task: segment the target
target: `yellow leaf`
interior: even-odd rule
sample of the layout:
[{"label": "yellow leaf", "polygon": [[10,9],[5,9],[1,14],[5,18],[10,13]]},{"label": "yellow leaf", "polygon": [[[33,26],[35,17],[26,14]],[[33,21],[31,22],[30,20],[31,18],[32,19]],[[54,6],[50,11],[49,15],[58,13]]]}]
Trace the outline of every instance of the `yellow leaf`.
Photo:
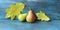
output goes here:
[{"label": "yellow leaf", "polygon": [[18,16],[21,12],[21,10],[22,12],[25,6],[25,4],[21,3],[16,3],[16,5],[12,5],[14,4],[10,5],[10,7],[6,9],[6,18],[11,18],[12,21],[15,17],[16,16]]},{"label": "yellow leaf", "polygon": [[16,15],[12,15],[11,18],[11,20],[14,20],[15,16]]},{"label": "yellow leaf", "polygon": [[38,20],[45,21],[49,21],[50,19],[46,14],[45,16],[45,12],[44,14],[41,10],[38,14],[37,12],[36,15],[38,19]]},{"label": "yellow leaf", "polygon": [[16,9],[22,11],[25,6],[25,4],[21,3],[16,3],[16,5],[18,9]]}]

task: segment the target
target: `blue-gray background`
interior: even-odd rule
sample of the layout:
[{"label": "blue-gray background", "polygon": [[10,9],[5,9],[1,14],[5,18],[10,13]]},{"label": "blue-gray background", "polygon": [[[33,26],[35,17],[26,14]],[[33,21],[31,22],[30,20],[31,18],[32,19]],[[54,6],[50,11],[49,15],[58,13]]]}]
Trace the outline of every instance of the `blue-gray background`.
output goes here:
[{"label": "blue-gray background", "polygon": [[[60,30],[60,0],[0,0],[0,30]],[[23,10],[24,13],[28,12],[28,7],[32,8],[33,9],[33,13],[34,11],[35,13],[39,11],[40,10],[41,10],[47,14],[47,16],[51,18],[51,21],[49,22],[44,22],[38,21],[34,23],[21,22],[20,22],[17,20],[11,21],[10,19],[6,19],[5,16],[5,9],[9,7],[11,3],[12,4],[15,4],[17,2],[22,2],[26,4],[27,5],[24,11]]]}]

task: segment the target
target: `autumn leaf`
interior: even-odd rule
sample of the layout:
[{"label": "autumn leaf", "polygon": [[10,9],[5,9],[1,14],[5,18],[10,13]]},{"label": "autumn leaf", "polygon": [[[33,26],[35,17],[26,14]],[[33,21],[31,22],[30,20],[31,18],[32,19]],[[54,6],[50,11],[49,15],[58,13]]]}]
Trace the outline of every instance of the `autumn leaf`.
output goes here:
[{"label": "autumn leaf", "polygon": [[10,7],[6,9],[6,18],[11,18],[12,21],[15,17],[16,16],[20,15],[20,14],[23,10],[25,6],[25,4],[21,3],[16,3],[16,5],[12,5],[14,4],[10,5]]},{"label": "autumn leaf", "polygon": [[43,21],[49,21],[50,19],[46,14],[41,11],[38,13],[36,13],[37,19]]}]

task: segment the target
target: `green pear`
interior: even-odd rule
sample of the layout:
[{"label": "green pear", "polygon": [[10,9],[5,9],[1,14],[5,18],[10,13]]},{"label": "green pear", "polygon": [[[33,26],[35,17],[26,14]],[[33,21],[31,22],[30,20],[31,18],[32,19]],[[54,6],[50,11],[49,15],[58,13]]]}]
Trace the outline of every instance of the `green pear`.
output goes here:
[{"label": "green pear", "polygon": [[34,22],[36,18],[36,17],[32,11],[31,9],[28,13],[27,18],[26,16],[26,21],[29,22]]},{"label": "green pear", "polygon": [[25,21],[27,14],[26,12],[25,14],[21,14],[18,16],[18,20],[21,21]]}]

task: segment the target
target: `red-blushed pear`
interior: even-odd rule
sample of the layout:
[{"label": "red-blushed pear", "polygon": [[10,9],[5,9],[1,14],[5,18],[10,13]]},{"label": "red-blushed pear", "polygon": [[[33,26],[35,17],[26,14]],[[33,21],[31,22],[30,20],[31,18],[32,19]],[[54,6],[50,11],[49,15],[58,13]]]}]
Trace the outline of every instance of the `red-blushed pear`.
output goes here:
[{"label": "red-blushed pear", "polygon": [[36,17],[30,8],[30,11],[29,11],[27,16],[26,19],[27,22],[34,22],[36,18]]}]

